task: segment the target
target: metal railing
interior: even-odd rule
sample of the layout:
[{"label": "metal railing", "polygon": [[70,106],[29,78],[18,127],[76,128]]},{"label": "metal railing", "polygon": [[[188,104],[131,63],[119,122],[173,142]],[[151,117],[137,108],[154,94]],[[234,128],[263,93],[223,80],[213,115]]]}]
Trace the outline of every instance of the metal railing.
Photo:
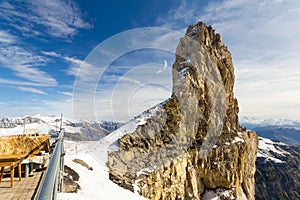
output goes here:
[{"label": "metal railing", "polygon": [[40,191],[39,191],[37,199],[40,200],[55,200],[57,197],[57,191],[62,192],[63,190],[63,184],[64,162],[64,147],[63,143],[64,137],[64,130],[61,130],[57,139],[55,147],[53,153],[46,171],[45,177],[44,177]]}]

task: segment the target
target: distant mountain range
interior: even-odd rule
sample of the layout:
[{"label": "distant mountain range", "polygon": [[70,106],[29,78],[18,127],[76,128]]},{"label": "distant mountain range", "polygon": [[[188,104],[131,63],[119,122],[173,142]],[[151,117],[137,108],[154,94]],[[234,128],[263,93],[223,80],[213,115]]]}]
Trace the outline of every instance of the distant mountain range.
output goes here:
[{"label": "distant mountain range", "polygon": [[[242,117],[240,120],[242,126],[248,129],[256,131],[259,136],[271,139],[277,141],[281,141],[291,145],[300,146],[300,121],[281,119],[276,120],[272,119],[263,120],[252,117]],[[60,122],[60,118],[55,116],[36,115],[32,116],[28,116],[12,118],[4,118],[0,119],[0,135],[24,134],[24,123],[25,125],[25,129],[33,129],[40,133],[48,133],[51,135],[55,135],[59,128]],[[65,118],[63,118],[63,126],[67,138],[75,140],[97,140],[105,136],[111,132],[119,128],[123,123],[104,121],[99,122],[87,121],[81,121]]]},{"label": "distant mountain range", "polygon": [[[55,116],[36,115],[34,116],[29,116],[13,118],[4,118],[0,119],[0,135],[13,135],[24,134],[24,132],[30,133],[31,132],[43,133],[47,133],[51,136],[56,136],[60,126],[60,118]],[[63,118],[62,128],[65,130],[65,137],[74,140],[98,140],[109,134],[109,133],[118,128],[122,125],[122,123],[105,121],[101,122],[87,121],[82,121],[65,118]]]},{"label": "distant mountain range", "polygon": [[256,131],[256,132],[259,136],[271,139],[277,141],[281,141],[292,145],[299,146],[300,146],[300,122],[298,121],[285,119],[273,120],[274,119],[260,120],[256,118],[244,117],[239,121],[241,121],[241,125],[249,129]]}]

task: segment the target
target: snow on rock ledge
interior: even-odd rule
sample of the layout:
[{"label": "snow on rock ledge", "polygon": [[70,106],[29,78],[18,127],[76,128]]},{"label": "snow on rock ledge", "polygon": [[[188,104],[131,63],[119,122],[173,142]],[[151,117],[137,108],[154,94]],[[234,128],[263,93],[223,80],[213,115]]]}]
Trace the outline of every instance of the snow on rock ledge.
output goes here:
[{"label": "snow on rock ledge", "polygon": [[259,137],[259,143],[257,157],[261,157],[266,159],[266,161],[272,161],[276,163],[281,163],[285,162],[277,158],[280,156],[284,156],[289,154],[291,154],[280,147],[280,146],[285,145],[283,146],[287,145],[287,144],[280,142],[275,142],[269,139],[261,137]]}]

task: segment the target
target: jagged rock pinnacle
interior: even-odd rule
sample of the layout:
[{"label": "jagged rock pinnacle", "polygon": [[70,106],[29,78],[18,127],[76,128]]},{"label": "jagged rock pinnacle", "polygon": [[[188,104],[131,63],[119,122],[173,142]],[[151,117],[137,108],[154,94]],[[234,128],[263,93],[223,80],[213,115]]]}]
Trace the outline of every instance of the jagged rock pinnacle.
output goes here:
[{"label": "jagged rock pinnacle", "polygon": [[210,192],[222,190],[230,199],[254,199],[254,183],[255,163],[258,141],[256,134],[240,127],[238,120],[238,103],[233,93],[234,79],[234,69],[230,52],[223,43],[220,35],[216,34],[214,30],[201,22],[188,28],[185,36],[181,38],[176,51],[176,59],[173,65],[173,89],[171,98],[147,111],[151,116],[145,125],[138,127],[134,133],[126,135],[119,140],[119,150],[109,153],[107,164],[110,170],[110,178],[116,183],[132,191],[136,185],[140,194],[150,199],[200,199]]}]

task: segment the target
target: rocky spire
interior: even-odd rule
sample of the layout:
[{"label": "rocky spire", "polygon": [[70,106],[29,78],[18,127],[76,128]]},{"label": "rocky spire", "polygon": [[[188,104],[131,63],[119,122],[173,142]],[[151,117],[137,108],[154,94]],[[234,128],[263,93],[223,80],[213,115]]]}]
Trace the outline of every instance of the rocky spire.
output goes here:
[{"label": "rocky spire", "polygon": [[140,194],[150,199],[200,199],[216,191],[234,199],[254,199],[254,183],[255,163],[258,141],[256,134],[241,128],[238,121],[238,103],[234,96],[233,90],[234,82],[234,70],[230,53],[223,43],[220,35],[211,28],[200,22],[188,28],[185,36],[181,38],[176,51],[176,60],[173,66],[173,85],[172,98],[146,111],[151,116],[145,125],[138,127],[134,133],[126,135],[119,140],[119,150],[109,153],[108,167],[110,168],[110,179],[129,190],[134,190],[134,184]]}]

